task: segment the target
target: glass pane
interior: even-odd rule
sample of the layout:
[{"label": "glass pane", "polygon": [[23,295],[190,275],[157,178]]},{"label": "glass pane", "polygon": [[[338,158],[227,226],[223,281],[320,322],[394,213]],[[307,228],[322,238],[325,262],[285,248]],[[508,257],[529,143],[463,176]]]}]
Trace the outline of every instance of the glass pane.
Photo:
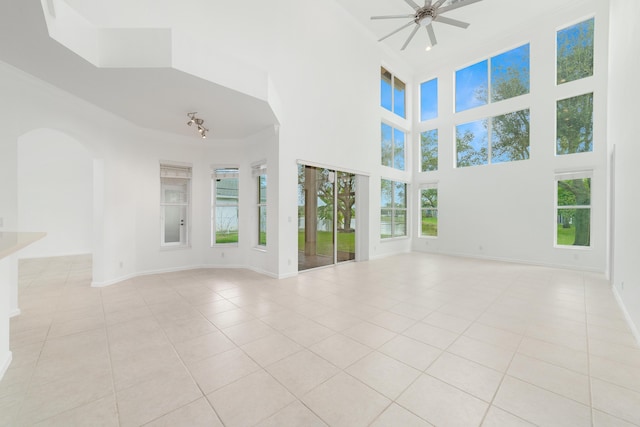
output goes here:
[{"label": "glass pane", "polygon": [[184,243],[182,239],[184,234],[183,230],[186,225],[186,206],[163,206],[164,216],[164,243],[175,243],[179,244]]},{"label": "glass pane", "polygon": [[338,177],[337,212],[338,216],[337,221],[337,262],[340,262],[355,259],[355,247],[356,225],[355,207],[356,193],[356,182],[354,174],[342,172],[338,172]]},{"label": "glass pane", "polygon": [[438,114],[438,89],[437,85],[438,81],[436,78],[429,81],[423,82],[420,86],[420,120],[424,121],[437,118]]},{"label": "glass pane", "polygon": [[437,209],[422,209],[421,226],[421,236],[438,236],[438,226],[437,224],[438,220],[437,213]]},{"label": "glass pane", "polygon": [[216,206],[233,205],[238,205],[238,178],[223,178],[221,179],[216,179],[216,183],[215,187],[216,191]]},{"label": "glass pane", "polygon": [[421,208],[425,209],[430,208],[437,209],[438,205],[438,189],[423,189],[421,192]]},{"label": "glass pane", "polygon": [[398,129],[394,129],[394,152],[393,167],[400,170],[405,170],[405,133]]},{"label": "glass pane", "polygon": [[260,175],[258,179],[259,183],[259,203],[266,203],[267,199],[267,176],[265,175]]},{"label": "glass pane", "polygon": [[392,237],[392,218],[391,220],[393,209],[381,209],[381,227],[380,234],[381,238],[388,238]]},{"label": "glass pane", "polygon": [[491,162],[496,163],[523,160],[529,159],[530,140],[529,136],[530,122],[530,116],[529,109],[519,111],[495,117],[492,120],[492,155]]},{"label": "glass pane", "polygon": [[388,207],[386,208],[392,207],[393,187],[393,182],[389,180],[381,179],[381,207]]},{"label": "glass pane", "polygon": [[381,106],[387,110],[392,111],[392,76],[390,72],[383,68],[381,68]]},{"label": "glass pane", "polygon": [[556,154],[561,155],[593,151],[593,93],[578,96],[557,101],[557,139]]},{"label": "glass pane", "polygon": [[216,206],[216,216],[215,220],[216,226],[216,244],[227,243],[238,243],[238,206]]},{"label": "glass pane", "polygon": [[594,18],[588,20],[564,29],[557,32],[557,84],[560,84],[576,80],[593,75],[594,47]]},{"label": "glass pane", "polygon": [[385,123],[381,123],[381,164],[384,166],[393,167],[393,147],[392,134],[393,128]]},{"label": "glass pane", "polygon": [[487,129],[488,121],[485,119],[456,126],[456,141],[457,167],[463,167],[479,165],[483,165],[488,163],[488,154]]},{"label": "glass pane", "polygon": [[591,202],[590,198],[591,194],[590,185],[591,187],[591,178],[581,178],[583,179],[563,180],[558,181],[558,206],[590,206]]},{"label": "glass pane", "polygon": [[557,245],[582,246],[590,246],[590,208],[579,208],[577,209],[558,209],[557,214]]},{"label": "glass pane", "polygon": [[494,102],[510,98],[529,93],[529,73],[530,69],[529,50],[529,44],[527,44],[491,58],[491,101]]},{"label": "glass pane", "polygon": [[189,181],[184,179],[165,178],[161,178],[162,190],[161,198],[163,203],[188,203],[188,185]]},{"label": "glass pane", "polygon": [[333,264],[334,241],[333,237],[334,233],[334,188],[335,172],[331,170],[316,168],[316,195],[317,199],[316,204],[316,249],[315,254],[326,257],[324,261],[319,261],[318,265]]},{"label": "glass pane", "polygon": [[305,169],[306,169],[304,165],[298,165],[298,187],[297,191],[298,201],[298,248],[299,252],[304,252],[305,248],[306,230],[306,204],[307,190],[305,186],[306,184]]},{"label": "glass pane", "polygon": [[394,182],[394,207],[406,208],[407,205],[406,200],[406,184],[401,182]]},{"label": "glass pane", "polygon": [[458,112],[479,106],[487,104],[488,78],[488,60],[485,60],[458,71],[456,73],[456,104],[455,111]]},{"label": "glass pane", "polygon": [[406,210],[402,209],[396,209],[393,213],[393,237],[402,236],[407,236],[406,227]]},{"label": "glass pane", "polygon": [[438,129],[424,132],[421,133],[421,155],[422,159],[421,164],[421,171],[424,172],[438,170]]},{"label": "glass pane", "polygon": [[259,234],[258,245],[262,246],[266,245],[267,239],[267,224],[266,217],[267,211],[266,206],[259,206]]},{"label": "glass pane", "polygon": [[405,118],[405,94],[406,90],[405,85],[402,81],[394,77],[393,98],[393,112],[401,117]]}]

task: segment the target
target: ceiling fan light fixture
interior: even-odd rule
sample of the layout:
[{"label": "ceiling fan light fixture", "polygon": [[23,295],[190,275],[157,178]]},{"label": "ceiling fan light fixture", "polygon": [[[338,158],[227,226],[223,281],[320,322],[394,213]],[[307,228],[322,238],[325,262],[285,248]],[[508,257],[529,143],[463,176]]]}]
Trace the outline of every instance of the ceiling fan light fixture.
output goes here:
[{"label": "ceiling fan light fixture", "polygon": [[427,15],[422,18],[418,22],[420,26],[425,27],[433,22],[433,18],[431,15]]}]

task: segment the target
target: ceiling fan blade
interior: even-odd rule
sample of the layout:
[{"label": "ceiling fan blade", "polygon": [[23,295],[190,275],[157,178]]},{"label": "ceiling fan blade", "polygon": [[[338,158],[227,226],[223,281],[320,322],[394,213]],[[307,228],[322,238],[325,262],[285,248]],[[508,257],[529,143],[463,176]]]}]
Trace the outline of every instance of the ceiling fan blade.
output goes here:
[{"label": "ceiling fan blade", "polygon": [[431,6],[432,0],[425,0],[425,2],[424,7],[428,7]]},{"label": "ceiling fan blade", "polygon": [[434,10],[435,9],[437,9],[447,0],[437,0],[433,5]]},{"label": "ceiling fan blade", "polygon": [[377,41],[381,41],[397,33],[405,28],[406,28],[412,25],[416,25],[414,21],[410,21],[410,22],[400,27],[392,32],[381,38]]},{"label": "ceiling fan blade", "polygon": [[403,15],[394,15],[376,16],[372,16],[370,19],[374,20],[387,19],[408,18],[414,18],[414,15],[412,14],[405,14]]},{"label": "ceiling fan blade", "polygon": [[420,25],[416,24],[415,27],[401,48],[401,50],[404,50],[413,38],[417,32],[420,27]]},{"label": "ceiling fan blade", "polygon": [[458,8],[472,4],[483,0],[462,0],[452,5],[451,5],[443,7],[438,10],[438,14],[453,10]]},{"label": "ceiling fan blade", "polygon": [[433,28],[432,24],[430,24],[426,26],[426,30],[427,30],[431,46],[433,47],[434,46],[437,44],[437,40]]},{"label": "ceiling fan blade", "polygon": [[405,0],[405,2],[411,6],[414,10],[417,10],[421,8],[412,0]]},{"label": "ceiling fan blade", "polygon": [[451,25],[465,29],[471,24],[464,22],[439,15],[434,19],[434,21],[442,23]]}]

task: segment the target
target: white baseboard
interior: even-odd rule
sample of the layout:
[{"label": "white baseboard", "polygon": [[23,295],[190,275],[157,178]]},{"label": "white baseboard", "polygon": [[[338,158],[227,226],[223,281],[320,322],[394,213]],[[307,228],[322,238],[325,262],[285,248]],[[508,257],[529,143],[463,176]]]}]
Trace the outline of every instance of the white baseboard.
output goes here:
[{"label": "white baseboard", "polygon": [[9,367],[11,363],[12,359],[12,352],[8,351],[0,362],[0,381],[1,381]]},{"label": "white baseboard", "polygon": [[612,285],[613,293],[619,306],[623,313],[625,318],[635,339],[640,347],[640,331],[633,321],[629,313],[628,312],[620,294],[619,295],[618,289]]}]

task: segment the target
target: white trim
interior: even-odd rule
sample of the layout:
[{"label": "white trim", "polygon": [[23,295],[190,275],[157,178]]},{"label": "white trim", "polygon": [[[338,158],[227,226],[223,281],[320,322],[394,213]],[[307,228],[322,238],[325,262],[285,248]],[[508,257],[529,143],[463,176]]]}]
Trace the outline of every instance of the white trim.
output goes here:
[{"label": "white trim", "polygon": [[18,308],[14,308],[16,309],[11,310],[9,314],[9,317],[12,318],[20,315],[21,314],[21,310]]},{"label": "white trim", "polygon": [[6,354],[5,359],[0,366],[0,382],[8,369],[11,363],[12,359],[12,353],[13,352],[9,351]]},{"label": "white trim", "polygon": [[317,162],[302,160],[304,159],[297,159],[296,162],[298,165],[302,165],[307,166],[331,170],[336,171],[349,173],[357,175],[367,176],[367,177],[371,176],[371,173],[343,167],[341,166],[334,166]]},{"label": "white trim", "polygon": [[623,300],[616,287],[612,285],[612,290],[616,300],[620,308],[623,313],[629,327],[638,345],[640,345],[640,331],[633,321],[630,315],[627,310]]}]

